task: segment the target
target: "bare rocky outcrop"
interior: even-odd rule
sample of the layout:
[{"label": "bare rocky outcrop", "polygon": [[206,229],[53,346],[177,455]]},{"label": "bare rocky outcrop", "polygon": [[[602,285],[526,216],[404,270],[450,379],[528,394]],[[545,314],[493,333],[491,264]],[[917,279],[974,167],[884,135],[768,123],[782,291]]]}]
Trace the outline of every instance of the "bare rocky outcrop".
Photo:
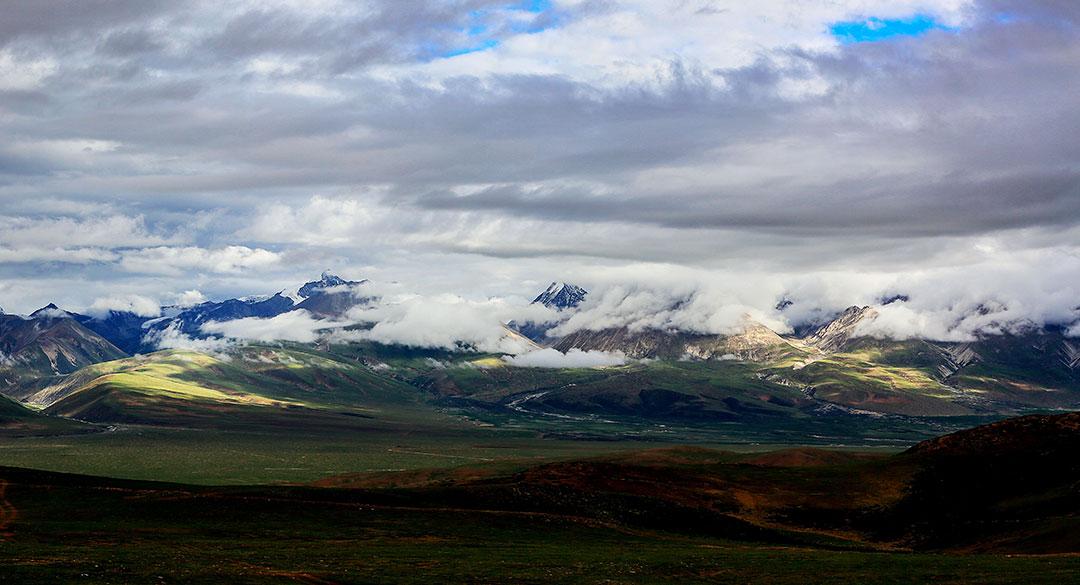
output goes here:
[{"label": "bare rocky outcrop", "polygon": [[1075,370],[1080,369],[1080,345],[1067,340],[1062,342],[1059,352],[1062,363],[1071,370]]},{"label": "bare rocky outcrop", "polygon": [[959,344],[946,346],[936,346],[940,351],[944,361],[937,366],[940,379],[944,380],[952,376],[964,367],[982,359],[980,355],[975,351],[971,343],[963,343]]},{"label": "bare rocky outcrop", "polygon": [[841,351],[848,341],[854,337],[858,327],[862,322],[876,318],[878,314],[876,310],[868,306],[851,306],[844,311],[834,319],[825,324],[810,331],[803,339],[806,344],[828,353]]},{"label": "bare rocky outcrop", "polygon": [[632,358],[664,358],[675,359],[765,361],[779,358],[798,350],[784,339],[767,327],[747,318],[742,332],[729,335],[706,335],[653,329],[631,330],[627,327],[606,329],[598,331],[582,330],[569,334],[558,341],[554,347],[563,352],[573,349],[607,351],[620,351]]}]

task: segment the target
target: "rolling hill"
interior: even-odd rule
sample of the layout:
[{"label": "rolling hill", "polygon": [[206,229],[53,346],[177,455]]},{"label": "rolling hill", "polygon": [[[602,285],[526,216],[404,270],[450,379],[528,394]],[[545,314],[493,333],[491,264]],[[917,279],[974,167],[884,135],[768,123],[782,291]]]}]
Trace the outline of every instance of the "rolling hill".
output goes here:
[{"label": "rolling hill", "polygon": [[36,436],[45,436],[92,432],[96,431],[93,427],[65,418],[48,416],[6,397],[0,396],[0,437],[6,438]]},{"label": "rolling hill", "polygon": [[221,427],[284,428],[328,430],[333,427],[355,426],[359,420],[374,423],[413,418],[418,424],[434,415],[418,405],[416,391],[401,382],[372,374],[366,369],[309,351],[253,345],[215,356],[184,350],[168,350],[92,365],[37,390],[24,398],[51,415],[98,423],[117,423],[183,427]]}]

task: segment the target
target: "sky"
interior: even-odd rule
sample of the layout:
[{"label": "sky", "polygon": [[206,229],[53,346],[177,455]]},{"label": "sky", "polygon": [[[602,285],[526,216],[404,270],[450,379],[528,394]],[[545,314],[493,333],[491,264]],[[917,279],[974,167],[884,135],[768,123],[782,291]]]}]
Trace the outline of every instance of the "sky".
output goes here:
[{"label": "sky", "polygon": [[[365,278],[421,298],[520,306],[555,279],[579,283],[595,293],[597,318],[723,331],[746,312],[780,329],[827,312],[903,293],[911,298],[876,321],[889,334],[961,339],[990,320],[1074,323],[1080,314],[1080,3],[1069,0],[665,0],[402,1],[6,0],[0,24],[0,308],[26,313],[51,301],[68,308],[147,307],[279,290],[329,269],[351,279]],[[675,315],[637,306],[686,297],[699,312]],[[995,317],[957,326],[979,308],[994,307]],[[785,297],[795,303],[782,314],[773,307]]]}]

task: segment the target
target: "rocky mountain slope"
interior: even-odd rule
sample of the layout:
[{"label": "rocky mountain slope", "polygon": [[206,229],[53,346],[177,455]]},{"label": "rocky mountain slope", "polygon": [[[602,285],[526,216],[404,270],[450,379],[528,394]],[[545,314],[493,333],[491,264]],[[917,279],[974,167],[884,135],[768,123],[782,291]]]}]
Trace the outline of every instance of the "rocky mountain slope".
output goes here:
[{"label": "rocky mountain slope", "polygon": [[588,291],[578,286],[562,282],[552,282],[547,289],[538,295],[531,303],[540,304],[558,310],[577,308],[587,297]]},{"label": "rocky mountain slope", "polygon": [[269,295],[228,299],[221,301],[209,301],[190,307],[164,306],[159,317],[148,317],[121,311],[109,311],[102,315],[84,315],[66,313],[87,328],[97,333],[129,354],[150,352],[158,349],[158,341],[165,335],[181,335],[196,339],[212,337],[202,327],[208,323],[247,318],[271,318],[293,310],[305,310],[320,318],[338,318],[355,305],[371,300],[357,293],[358,288],[367,281],[349,281],[325,271],[319,279]]},{"label": "rocky mountain slope", "polygon": [[52,375],[67,374],[87,365],[118,358],[125,357],[125,353],[51,304],[26,317],[15,315],[0,314],[0,368],[23,375]]}]

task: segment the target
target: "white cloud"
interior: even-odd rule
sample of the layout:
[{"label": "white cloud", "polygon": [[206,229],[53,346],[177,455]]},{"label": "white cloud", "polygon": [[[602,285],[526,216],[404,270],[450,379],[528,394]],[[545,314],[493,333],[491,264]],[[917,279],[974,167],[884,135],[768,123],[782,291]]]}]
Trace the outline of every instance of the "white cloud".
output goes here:
[{"label": "white cloud", "polygon": [[258,341],[290,341],[309,343],[318,340],[319,330],[340,327],[344,324],[315,318],[306,309],[287,312],[270,318],[245,318],[228,321],[207,323],[202,326],[202,330],[208,333],[220,334],[230,338]]},{"label": "white cloud", "polygon": [[12,248],[0,247],[0,263],[42,263],[57,262],[73,264],[105,263],[115,261],[119,256],[112,251],[99,248],[48,248],[32,247]]},{"label": "white cloud", "polygon": [[545,348],[514,356],[504,356],[503,360],[509,365],[517,367],[546,368],[587,368],[606,367],[622,365],[626,364],[626,356],[621,352],[585,351],[575,348],[563,353],[551,348]]},{"label": "white cloud", "polygon": [[121,266],[127,271],[151,274],[177,274],[186,270],[208,271],[214,273],[232,273],[254,268],[261,268],[274,265],[281,260],[280,254],[261,248],[254,249],[244,246],[228,246],[223,248],[211,249],[196,247],[156,247],[125,251],[120,262]]},{"label": "white cloud", "polygon": [[302,206],[292,206],[280,203],[271,205],[258,213],[250,225],[239,231],[239,235],[257,241],[286,242],[325,246],[349,244],[363,238],[374,222],[385,215],[385,210],[353,197],[336,199],[315,195]]},{"label": "white cloud", "polygon": [[768,283],[755,283],[753,277],[743,277],[737,285],[723,283],[723,278],[682,270],[676,272],[694,279],[675,282],[644,278],[640,281],[599,287],[593,291],[579,309],[552,331],[552,335],[564,335],[580,330],[597,330],[626,327],[633,331],[646,329],[677,330],[707,334],[727,335],[742,332],[747,316],[780,332],[789,331],[788,325],[771,307],[770,296],[756,293],[755,287],[766,287]]},{"label": "white cloud", "polygon": [[183,349],[211,354],[222,354],[232,346],[232,342],[226,339],[214,338],[197,339],[180,332],[174,325],[165,329],[149,333],[143,338],[143,342],[159,349]]},{"label": "white cloud", "polygon": [[[615,327],[673,329],[709,334],[731,334],[741,330],[745,314],[780,333],[790,332],[793,326],[825,319],[849,306],[879,305],[884,299],[902,294],[910,299],[879,307],[879,317],[861,324],[858,334],[899,339],[923,338],[944,341],[969,341],[978,336],[1022,331],[1029,327],[1050,324],[1071,324],[1080,319],[1080,256],[1071,248],[1053,247],[1039,250],[1001,250],[988,257],[970,259],[968,263],[930,269],[901,271],[756,272],[696,270],[674,266],[642,265],[586,271],[584,284],[593,292],[577,312],[569,314],[551,334],[563,335],[582,329],[597,330]],[[780,312],[775,305],[784,297],[794,303]]]},{"label": "white cloud", "polygon": [[150,298],[139,295],[132,294],[99,298],[92,303],[88,310],[90,314],[95,315],[105,314],[110,311],[125,312],[130,312],[143,317],[156,317],[160,315],[160,303]]},{"label": "white cloud", "polygon": [[164,244],[169,243],[176,238],[154,234],[147,228],[145,220],[142,216],[111,215],[102,217],[74,218],[66,217],[51,217],[43,218],[0,216],[0,243],[26,248],[65,248],[88,247],[107,249]]},{"label": "white cloud", "polygon": [[[646,0],[623,0],[604,3],[604,9],[586,12],[571,22],[538,33],[512,36],[491,49],[433,61],[421,66],[407,65],[381,68],[382,76],[429,79],[436,83],[465,75],[559,75],[596,86],[614,89],[628,85],[661,87],[681,73],[672,63],[682,62],[686,68],[701,72],[719,86],[724,84],[722,69],[744,66],[770,51],[793,48],[822,51],[833,49],[838,42],[827,33],[829,25],[838,21],[877,18],[901,18],[924,12],[953,25],[960,23],[972,0],[902,0],[887,2],[868,0],[845,0],[809,3],[798,0],[772,0],[768,2],[717,2],[713,0],[692,0],[675,3]],[[580,3],[561,2],[561,7],[572,9]]]},{"label": "white cloud", "polygon": [[192,289],[176,294],[173,304],[178,307],[185,308],[194,306],[206,302],[208,299],[201,291]]},{"label": "white cloud", "polygon": [[0,91],[25,91],[37,88],[46,77],[54,73],[57,69],[58,65],[56,61],[50,58],[38,59],[30,59],[13,54],[11,50],[0,50]]},{"label": "white cloud", "polygon": [[472,301],[456,295],[445,294],[429,296],[406,295],[385,299],[378,303],[352,310],[349,315],[354,320],[374,323],[370,330],[356,332],[357,337],[383,343],[422,347],[434,347],[459,350],[463,346],[485,352],[516,354],[530,350],[530,344],[509,333],[503,323],[512,319],[541,321],[553,317],[555,313],[541,306],[524,307],[513,305],[502,299],[491,299],[483,301]]}]

